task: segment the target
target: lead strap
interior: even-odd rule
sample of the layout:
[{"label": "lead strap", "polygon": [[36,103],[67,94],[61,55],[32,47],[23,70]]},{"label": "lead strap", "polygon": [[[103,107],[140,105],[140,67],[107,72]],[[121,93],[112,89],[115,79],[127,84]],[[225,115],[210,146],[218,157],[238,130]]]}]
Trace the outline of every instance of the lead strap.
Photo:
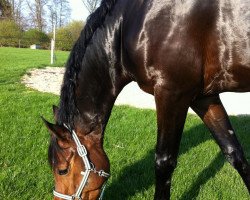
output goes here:
[{"label": "lead strap", "polygon": [[101,193],[98,200],[102,200],[103,198],[106,186],[106,183],[105,183],[102,188],[101,191]]}]

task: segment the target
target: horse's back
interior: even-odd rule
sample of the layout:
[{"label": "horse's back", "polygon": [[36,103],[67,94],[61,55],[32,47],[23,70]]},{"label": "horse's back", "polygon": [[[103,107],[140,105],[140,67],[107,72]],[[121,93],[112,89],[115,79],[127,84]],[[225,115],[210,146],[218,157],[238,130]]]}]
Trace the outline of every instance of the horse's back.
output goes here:
[{"label": "horse's back", "polygon": [[[240,60],[241,64],[245,65],[249,64],[250,22],[250,0],[234,0],[229,1],[223,0],[219,1],[203,0],[187,0],[169,1],[152,0],[148,1],[138,1],[132,4],[131,9],[128,15],[125,14],[124,43],[125,49],[129,55],[128,70],[134,75],[135,79],[143,89],[153,94],[153,87],[157,84],[171,83],[185,90],[196,87],[198,88],[200,84],[204,84],[204,90],[208,87],[210,87],[215,75],[225,68],[229,68],[233,66],[233,60]],[[223,90],[224,88],[212,88],[212,90]],[[233,85],[228,86],[233,88]]]}]

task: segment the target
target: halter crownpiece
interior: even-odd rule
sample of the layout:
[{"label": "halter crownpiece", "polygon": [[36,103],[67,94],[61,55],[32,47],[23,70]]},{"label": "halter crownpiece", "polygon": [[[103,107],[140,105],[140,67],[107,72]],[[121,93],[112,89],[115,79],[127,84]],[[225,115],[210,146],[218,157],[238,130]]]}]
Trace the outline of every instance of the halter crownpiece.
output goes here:
[{"label": "halter crownpiece", "polygon": [[[58,192],[54,190],[53,192],[54,196],[61,198],[61,199],[70,200],[78,199],[81,200],[81,195],[83,190],[87,183],[90,173],[91,172],[95,173],[96,174],[101,177],[109,178],[110,174],[102,170],[97,171],[93,163],[91,163],[87,155],[87,151],[85,146],[81,144],[81,143],[75,131],[65,124],[62,125],[72,134],[72,137],[77,147],[77,151],[79,155],[82,159],[84,163],[85,167],[85,171],[83,172],[82,170],[81,175],[83,175],[82,181],[81,181],[79,186],[75,194],[73,195],[66,195]],[[101,200],[103,196],[105,187],[105,184],[102,188],[101,194],[99,198],[99,200]]]}]

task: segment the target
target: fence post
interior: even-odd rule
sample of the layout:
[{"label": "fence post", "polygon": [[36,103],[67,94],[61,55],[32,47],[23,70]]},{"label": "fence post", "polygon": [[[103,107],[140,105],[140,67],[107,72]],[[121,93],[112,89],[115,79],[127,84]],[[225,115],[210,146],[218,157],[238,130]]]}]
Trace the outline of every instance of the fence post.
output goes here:
[{"label": "fence post", "polygon": [[51,64],[54,64],[54,59],[55,61],[54,56],[54,49],[55,43],[54,39],[51,39]]},{"label": "fence post", "polygon": [[55,58],[55,37],[56,35],[55,26],[54,24],[53,33],[53,39],[51,41],[51,64],[54,64]]}]

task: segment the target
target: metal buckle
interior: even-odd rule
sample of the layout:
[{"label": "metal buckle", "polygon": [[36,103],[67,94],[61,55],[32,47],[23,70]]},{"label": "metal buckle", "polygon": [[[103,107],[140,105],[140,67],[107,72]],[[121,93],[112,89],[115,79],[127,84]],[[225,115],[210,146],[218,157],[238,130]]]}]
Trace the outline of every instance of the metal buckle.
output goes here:
[{"label": "metal buckle", "polygon": [[81,156],[82,157],[87,156],[87,151],[85,146],[83,145],[77,147],[77,151],[80,157]]},{"label": "metal buckle", "polygon": [[98,175],[102,177],[104,172],[104,170],[100,170],[99,172],[98,170]]},{"label": "metal buckle", "polygon": [[98,176],[107,178],[111,175],[107,173],[103,170],[98,170],[100,171],[96,170],[95,166],[91,161],[90,163],[91,169],[89,170],[96,174],[98,174]]}]

